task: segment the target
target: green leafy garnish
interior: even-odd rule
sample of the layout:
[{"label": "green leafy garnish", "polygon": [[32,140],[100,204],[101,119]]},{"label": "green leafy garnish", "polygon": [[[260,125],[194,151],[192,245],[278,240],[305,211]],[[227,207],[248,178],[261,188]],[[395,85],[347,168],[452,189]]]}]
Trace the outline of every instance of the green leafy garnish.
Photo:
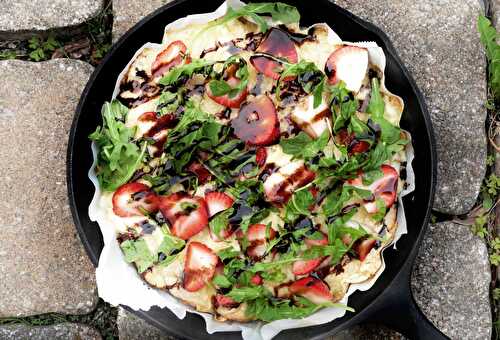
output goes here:
[{"label": "green leafy garnish", "polygon": [[261,15],[270,15],[273,21],[278,21],[284,24],[288,24],[300,21],[300,15],[298,11],[295,7],[283,3],[277,2],[275,3],[250,3],[238,9],[228,8],[226,15],[208,25],[207,29],[224,24],[241,17],[248,17],[258,24],[261,32],[267,31],[269,27],[265,20]]},{"label": "green leafy garnish", "polygon": [[157,261],[158,257],[150,252],[148,247],[144,239],[141,238],[135,241],[131,240],[126,240],[120,244],[122,250],[125,257],[125,260],[128,264],[133,262],[136,264],[138,272],[141,273],[148,269],[150,267]]},{"label": "green leafy garnish", "polygon": [[315,63],[302,60],[296,64],[284,63],[285,67],[278,80],[276,87],[276,97],[278,101],[280,99],[281,87],[284,80],[290,77],[297,77],[298,81],[306,93],[313,93],[314,99],[313,107],[316,108],[322,103],[322,94],[323,92],[325,75],[316,67]]},{"label": "green leafy garnish", "polygon": [[332,112],[333,124],[333,128],[334,132],[336,132],[343,128],[357,110],[358,106],[358,101],[352,97],[349,91],[345,86],[345,82],[341,81],[339,83],[333,86],[329,85],[325,87],[330,94],[330,100],[331,104],[330,108]]},{"label": "green leafy garnish", "polygon": [[254,300],[260,297],[266,297],[271,296],[270,292],[262,286],[252,286],[250,287],[236,287],[232,288],[230,292],[226,295],[230,297],[237,302],[242,302],[250,300]]},{"label": "green leafy garnish", "polygon": [[160,79],[159,83],[162,85],[171,85],[176,83],[181,77],[185,76],[189,78],[192,77],[193,74],[198,73],[206,74],[210,72],[212,66],[215,62],[202,59],[194,59],[188,64],[184,64],[173,68],[164,76]]},{"label": "green leafy garnish", "polygon": [[225,228],[229,226],[229,217],[233,214],[234,210],[234,208],[230,208],[228,209],[223,211],[219,213],[213,217],[212,218],[209,223],[209,226],[213,233],[219,237],[221,236],[221,233]]},{"label": "green leafy garnish", "polygon": [[245,60],[237,56],[232,56],[223,64],[223,71],[218,78],[221,78],[224,74],[224,70],[225,70],[232,65],[237,65],[238,68],[234,75],[240,80],[237,86],[233,87],[226,81],[221,79],[215,79],[210,81],[209,85],[211,93],[215,96],[222,96],[228,94],[229,98],[233,98],[239,93],[245,90],[247,86],[249,74],[247,65]]},{"label": "green leafy garnish", "polygon": [[212,281],[216,286],[224,288],[228,288],[232,286],[232,284],[226,276],[222,275],[216,275],[213,279]]},{"label": "green leafy garnish", "polygon": [[102,112],[103,125],[99,127],[88,137],[95,142],[99,149],[96,171],[101,188],[106,191],[113,191],[128,181],[133,175],[141,163],[146,149],[145,141],[140,148],[132,141],[135,133],[135,129],[127,127],[124,122],[128,113],[128,109],[117,100],[113,100],[111,103],[107,102],[103,105]]},{"label": "green leafy garnish", "polygon": [[360,189],[349,185],[345,185],[341,187],[338,187],[332,191],[326,196],[325,201],[323,205],[323,214],[326,216],[334,216],[339,214],[342,208],[348,200],[349,201],[353,196],[355,194],[361,198],[365,199],[371,196],[371,192],[367,190]]},{"label": "green leafy garnish", "polygon": [[313,205],[315,201],[314,197],[310,191],[306,189],[296,190],[285,206],[284,215],[285,222],[292,223],[300,216],[303,215],[307,216],[311,214],[309,207]]},{"label": "green leafy garnish", "polygon": [[313,139],[308,135],[302,131],[294,137],[289,138],[285,139],[281,139],[280,145],[285,153],[292,155],[296,158],[301,158],[307,160],[313,158],[321,151],[325,148],[328,143],[330,135],[328,130],[325,130],[318,139]]}]

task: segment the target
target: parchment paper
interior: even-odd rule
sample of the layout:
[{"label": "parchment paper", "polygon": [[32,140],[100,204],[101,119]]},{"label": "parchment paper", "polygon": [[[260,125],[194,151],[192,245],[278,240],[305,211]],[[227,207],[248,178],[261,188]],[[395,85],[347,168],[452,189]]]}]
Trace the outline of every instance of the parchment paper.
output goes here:
[{"label": "parchment paper", "polygon": [[[171,310],[178,318],[183,319],[187,312],[199,314],[205,319],[207,332],[241,331],[244,340],[265,340],[270,339],[283,330],[287,329],[312,326],[326,323],[341,317],[346,313],[344,309],[338,308],[325,308],[303,319],[290,319],[280,320],[268,323],[258,322],[243,323],[233,322],[219,322],[213,319],[211,314],[197,312],[192,308],[184,304],[166,292],[149,287],[138,274],[134,266],[126,263],[116,238],[115,221],[109,215],[109,201],[100,190],[95,171],[95,167],[97,160],[97,147],[92,143],[94,162],[88,174],[95,187],[95,193],[89,208],[90,219],[97,222],[103,235],[104,245],[96,272],[96,278],[99,296],[112,305],[126,305],[136,310],[148,310],[153,306],[165,307]],[[401,236],[407,233],[406,219],[401,198],[414,190],[414,175],[411,163],[414,156],[413,149],[410,142],[406,149],[407,159],[407,186],[398,196],[398,212],[397,217],[398,225],[393,242],[394,247]],[[193,15],[180,19],[166,26],[164,36],[168,37],[168,30],[173,28],[177,29],[194,22],[204,23],[225,15],[228,4],[234,8],[244,6],[242,2],[234,0],[229,0],[212,13]],[[330,28],[328,41],[333,44],[341,43],[362,46],[368,49],[370,62],[378,66],[380,70],[385,70],[385,56],[381,48],[373,42],[352,43],[344,42]],[[370,279],[362,283],[351,285],[343,299],[339,302],[348,305],[348,297],[357,290],[364,291],[370,289],[385,268],[382,249],[382,265],[376,274]],[[162,49],[165,44],[146,43],[135,55],[119,76],[113,95],[113,99],[118,95],[119,85],[130,64],[144,48]],[[389,93],[382,78],[381,87],[382,91]],[[164,42],[169,40],[164,38]]]}]

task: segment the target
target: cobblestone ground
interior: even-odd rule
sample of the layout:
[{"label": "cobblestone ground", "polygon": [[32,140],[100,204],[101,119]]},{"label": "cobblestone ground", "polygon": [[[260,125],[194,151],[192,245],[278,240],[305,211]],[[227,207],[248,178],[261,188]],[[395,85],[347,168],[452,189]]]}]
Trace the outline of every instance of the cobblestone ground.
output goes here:
[{"label": "cobblestone ground", "polygon": [[[93,68],[86,60],[95,64],[109,46],[107,41],[116,40],[140,19],[170,0],[30,0],[14,2],[0,1],[0,59],[16,56],[19,60],[0,60],[0,77],[4,86],[0,97],[0,171],[3,175],[0,179],[0,230],[0,339],[112,339],[173,339],[122,309],[117,311],[98,301],[93,269],[75,232],[66,198],[65,167],[65,150],[72,117],[81,92]],[[371,0],[334,0],[335,3],[376,24],[386,32],[425,95],[436,131],[438,147],[438,189],[434,210],[449,216],[467,214],[475,204],[486,169],[487,144],[484,127],[486,115],[486,62],[475,26],[477,15],[484,11],[484,3],[478,0]],[[470,228],[448,221],[432,224],[420,251],[412,279],[412,290],[419,305],[431,321],[452,339],[487,339],[491,337],[492,323],[489,293],[491,276],[487,249],[482,240],[472,235]],[[402,339],[401,335],[380,325],[363,325],[339,334],[330,339]],[[47,36],[54,36],[65,44],[62,49],[47,43]],[[492,12],[500,14],[500,0],[491,0]],[[41,37],[38,45],[25,42],[34,35]],[[69,58],[38,62],[29,61],[50,59],[50,55]],[[114,26],[103,29],[100,25],[110,25],[111,7]]]}]

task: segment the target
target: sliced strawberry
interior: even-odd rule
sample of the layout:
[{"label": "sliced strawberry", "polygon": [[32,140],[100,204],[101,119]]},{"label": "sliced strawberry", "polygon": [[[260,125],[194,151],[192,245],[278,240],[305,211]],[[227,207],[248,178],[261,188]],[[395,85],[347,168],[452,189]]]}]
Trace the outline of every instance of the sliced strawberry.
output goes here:
[{"label": "sliced strawberry", "polygon": [[340,143],[345,145],[348,149],[349,154],[351,155],[365,152],[370,148],[370,144],[366,141],[356,139],[356,137],[354,133],[348,134],[346,129],[341,129],[338,133],[337,135],[340,142]]},{"label": "sliced strawberry", "polygon": [[331,301],[333,297],[327,285],[323,281],[309,276],[305,278],[300,279],[292,283],[289,287],[289,291],[293,294],[302,296],[308,299],[313,303],[318,304],[325,303]]},{"label": "sliced strawberry", "polygon": [[121,186],[116,190],[112,197],[113,211],[116,215],[123,217],[138,216],[157,211],[158,209],[158,198],[156,194],[150,190],[150,188],[144,184],[137,182],[128,183]]},{"label": "sliced strawberry", "polygon": [[322,238],[320,239],[305,238],[305,244],[309,246],[319,246],[328,245],[328,240],[327,236],[322,233]]},{"label": "sliced strawberry", "polygon": [[191,292],[197,291],[204,287],[206,283],[210,281],[214,276],[218,260],[217,256],[210,248],[203,244],[198,242],[191,242],[188,246],[186,255],[186,259],[184,267],[184,271],[183,288]]},{"label": "sliced strawberry", "polygon": [[170,222],[172,234],[182,239],[186,240],[195,235],[205,228],[208,224],[208,213],[206,204],[203,198],[195,196],[193,197],[184,192],[179,192],[166,196],[160,197],[159,208],[165,218]]},{"label": "sliced strawberry", "polygon": [[[278,58],[283,59],[290,63],[297,63],[298,57],[294,42],[293,42],[288,34],[282,30],[277,28],[273,28],[268,31],[266,36],[257,49],[256,52],[268,54]],[[279,79],[283,68],[280,62],[277,61],[265,56],[252,56],[250,60],[255,69],[259,72],[274,79]]]},{"label": "sliced strawberry", "polygon": [[239,303],[235,301],[230,297],[225,295],[220,294],[216,294],[215,297],[215,303],[216,307],[220,306],[228,308],[234,308],[239,306]]},{"label": "sliced strawberry", "polygon": [[[152,73],[154,78],[162,76],[168,72],[171,68],[178,65],[182,63],[183,59],[185,56],[187,48],[185,44],[182,41],[178,40],[169,44],[167,48],[158,54],[156,58],[151,67]],[[186,60],[187,63],[189,60]]]},{"label": "sliced strawberry", "polygon": [[[269,232],[267,226],[263,224],[254,224],[249,226],[247,231],[246,238],[250,244],[246,250],[247,255],[255,259],[258,259],[265,255],[268,245],[267,241],[275,238],[276,232],[273,228],[269,228]],[[237,235],[239,239],[244,238],[240,229]]]},{"label": "sliced strawberry", "polygon": [[262,224],[252,224],[254,225],[250,225],[247,231],[247,237],[248,241],[252,242],[255,241],[260,241],[270,239],[268,240],[274,239],[275,235],[276,237],[276,232],[273,228],[269,228],[269,239],[266,234],[268,229],[266,225]]},{"label": "sliced strawberry", "polygon": [[217,235],[213,232],[211,228],[209,228],[209,232],[210,236],[214,241],[219,242],[224,241],[233,234],[233,230],[231,226],[229,225],[224,229],[220,231],[219,235]]},{"label": "sliced strawberry", "polygon": [[[166,141],[169,129],[173,128],[177,124],[177,120],[174,114],[167,114],[157,118],[156,113],[153,113],[155,118],[154,124],[145,134],[145,136],[154,141],[154,144],[150,146],[152,153],[154,157],[160,156],[163,151],[163,148]],[[146,112],[139,117],[139,120],[145,121],[147,120],[152,121],[152,117],[151,112]]]},{"label": "sliced strawberry", "polygon": [[220,212],[230,208],[234,204],[234,199],[225,193],[213,191],[205,194],[205,201],[207,205],[208,209],[209,217],[213,216]]},{"label": "sliced strawberry", "polygon": [[308,260],[299,260],[294,262],[292,266],[292,271],[294,275],[303,275],[307,274],[311,272],[319,266],[323,259],[322,256],[321,258],[317,258]]},{"label": "sliced strawberry", "polygon": [[265,95],[261,95],[248,102],[242,104],[238,116],[230,122],[232,127],[233,127],[235,135],[242,140],[250,144],[257,145],[269,145],[279,138],[279,122],[275,107],[271,99]]},{"label": "sliced strawberry", "polygon": [[385,164],[380,167],[384,175],[382,179],[377,181],[378,183],[377,188],[375,191],[385,202],[387,207],[391,207],[393,203],[394,203],[396,199],[397,187],[399,176],[398,172],[391,166]]},{"label": "sliced strawberry", "polygon": [[[239,92],[233,97],[231,97],[227,94],[221,96],[217,96],[213,95],[209,85],[211,83],[207,83],[206,88],[206,92],[209,97],[216,102],[221,105],[231,108],[239,108],[241,103],[245,100],[248,94],[248,89],[246,88]],[[235,77],[230,77],[225,81],[233,88],[237,87],[241,81],[241,80]]]},{"label": "sliced strawberry", "polygon": [[255,285],[261,285],[263,282],[263,280],[261,276],[258,273],[254,275],[250,280],[251,283]]},{"label": "sliced strawberry", "polygon": [[358,255],[360,261],[363,261],[367,256],[371,250],[376,244],[376,239],[363,239],[365,240],[357,241],[353,246],[353,248]]},{"label": "sliced strawberry", "polygon": [[198,162],[193,162],[188,166],[187,170],[193,173],[197,176],[199,184],[204,184],[210,180],[212,176],[210,172],[201,164]]},{"label": "sliced strawberry", "polygon": [[342,80],[346,84],[346,88],[349,90],[357,93],[359,91],[368,69],[368,51],[364,48],[352,46],[343,46],[332,53],[329,57],[325,66],[325,72],[331,84],[335,84]]},{"label": "sliced strawberry", "polygon": [[262,147],[258,147],[256,151],[256,162],[259,167],[263,167],[265,165],[267,157],[267,153],[266,148]]}]

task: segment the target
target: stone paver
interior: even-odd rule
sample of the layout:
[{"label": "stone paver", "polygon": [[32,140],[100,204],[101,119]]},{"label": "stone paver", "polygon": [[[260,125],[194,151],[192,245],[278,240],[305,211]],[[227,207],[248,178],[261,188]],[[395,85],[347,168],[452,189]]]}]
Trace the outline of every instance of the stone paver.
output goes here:
[{"label": "stone paver", "polygon": [[500,30],[500,0],[492,0],[492,9],[493,19],[493,23],[496,27],[498,33]]},{"label": "stone paver", "polygon": [[119,340],[141,340],[145,339],[152,340],[176,340],[175,337],[168,336],[163,333],[155,327],[149,324],[145,321],[139,318],[133,314],[120,307],[118,314],[117,323],[119,334]]},{"label": "stone paver", "polygon": [[96,16],[103,7],[104,0],[18,0],[14,1],[0,1],[0,38],[19,38],[22,36],[26,37],[30,33],[64,28],[67,34],[67,27],[74,27],[82,24],[92,18]]},{"label": "stone paver", "polygon": [[17,325],[0,326],[0,339],[5,340],[83,340],[101,340],[102,338],[97,330],[86,325],[70,323],[65,323],[61,324],[48,326],[29,326],[21,324]]},{"label": "stone paver", "polygon": [[491,335],[492,324],[489,300],[489,287],[491,276],[487,250],[483,241],[472,234],[469,227],[447,222],[429,226],[429,231],[422,244],[418,258],[415,265],[412,280],[412,290],[419,305],[431,321],[442,331],[452,339],[489,339]]},{"label": "stone paver", "polygon": [[73,224],[67,200],[65,163],[68,134],[74,111],[82,90],[92,70],[91,66],[83,62],[66,59],[59,59],[40,63],[17,61],[0,61],[0,77],[2,81],[2,90],[0,94],[0,162],[0,229],[2,233],[0,241],[0,317],[28,315],[55,312],[77,314],[90,312],[97,302],[94,269],[84,251]]},{"label": "stone paver", "polygon": [[129,29],[144,17],[160,7],[174,0],[150,0],[146,1],[126,0],[114,0],[113,3],[114,20],[113,29],[113,40],[115,41]]},{"label": "stone paver", "polygon": [[435,209],[445,213],[460,214],[468,212],[475,203],[485,171],[486,145],[484,126],[486,111],[483,105],[486,101],[485,59],[476,28],[477,15],[482,11],[481,0],[424,0],[420,1],[406,0],[378,0],[374,1],[336,0],[337,4],[370,21],[377,25],[387,33],[406,65],[410,70],[424,94],[433,120],[437,139],[438,161],[438,182]]}]

